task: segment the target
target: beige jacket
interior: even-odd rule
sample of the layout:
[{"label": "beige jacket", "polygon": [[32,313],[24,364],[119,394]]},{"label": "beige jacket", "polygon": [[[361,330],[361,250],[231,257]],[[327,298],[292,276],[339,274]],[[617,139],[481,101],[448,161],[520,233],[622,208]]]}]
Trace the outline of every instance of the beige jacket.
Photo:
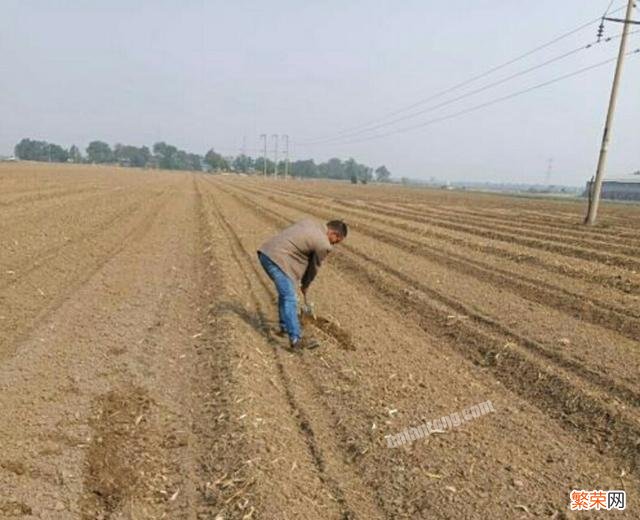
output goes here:
[{"label": "beige jacket", "polygon": [[312,219],[304,219],[287,228],[261,245],[258,251],[269,257],[273,262],[281,268],[284,273],[304,287],[308,287],[315,277],[317,270],[332,248],[327,236],[327,228],[325,224],[317,222]]}]

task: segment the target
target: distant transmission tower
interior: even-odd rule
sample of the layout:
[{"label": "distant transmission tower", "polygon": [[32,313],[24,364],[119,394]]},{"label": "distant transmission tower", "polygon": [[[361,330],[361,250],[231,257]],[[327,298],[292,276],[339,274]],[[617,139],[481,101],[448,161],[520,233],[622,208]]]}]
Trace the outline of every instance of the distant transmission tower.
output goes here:
[{"label": "distant transmission tower", "polygon": [[549,158],[547,162],[547,167],[545,179],[545,183],[548,188],[550,185],[550,181],[553,168],[553,164],[554,160],[553,158]]},{"label": "distant transmission tower", "polygon": [[242,163],[242,169],[243,173],[247,173],[247,166],[245,156],[246,158],[246,135],[243,135],[242,142],[242,146],[240,152],[241,159]]},{"label": "distant transmission tower", "polygon": [[263,176],[266,177],[267,173],[267,134],[261,134],[261,136],[260,136],[263,141]]},{"label": "distant transmission tower", "polygon": [[278,134],[273,134],[272,137],[274,140],[274,178],[277,178],[278,172],[278,152],[279,138]]},{"label": "distant transmission tower", "polygon": [[289,165],[289,137],[286,133],[282,137],[284,141],[285,145],[285,151],[284,149],[285,157],[284,174],[284,178],[286,181],[288,177]]}]

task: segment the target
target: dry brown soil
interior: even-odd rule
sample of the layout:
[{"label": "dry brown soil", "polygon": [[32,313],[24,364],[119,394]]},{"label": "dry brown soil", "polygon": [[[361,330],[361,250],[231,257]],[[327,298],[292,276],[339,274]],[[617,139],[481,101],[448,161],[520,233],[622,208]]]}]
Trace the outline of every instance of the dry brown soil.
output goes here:
[{"label": "dry brown soil", "polygon": [[[628,507],[615,518],[638,518],[640,438],[640,207],[605,204],[598,227],[583,228],[581,203],[385,186],[357,186],[328,182],[273,181],[243,177],[96,167],[21,163],[0,165],[0,519],[175,519],[578,518],[592,515],[568,510],[571,489],[625,489]],[[344,218],[350,226],[349,238],[333,252],[310,292],[318,317],[304,328],[323,342],[319,349],[297,354],[270,332],[276,322],[273,287],[257,262],[255,250],[263,240],[300,217]],[[399,448],[389,448],[384,437],[490,399],[496,412]]]}]

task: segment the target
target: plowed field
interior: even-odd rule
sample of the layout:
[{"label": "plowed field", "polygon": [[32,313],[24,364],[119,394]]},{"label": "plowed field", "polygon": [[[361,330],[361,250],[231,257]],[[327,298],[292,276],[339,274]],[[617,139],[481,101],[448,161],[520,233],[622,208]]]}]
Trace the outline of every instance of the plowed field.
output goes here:
[{"label": "plowed field", "polygon": [[[19,163],[0,166],[0,518],[55,519],[174,519],[579,518],[569,509],[571,489],[627,491],[627,510],[614,513],[618,518],[638,518],[640,435],[640,207],[605,204],[598,227],[581,227],[582,204],[387,186],[356,186],[330,182],[275,181],[243,177],[96,167]],[[297,354],[270,332],[277,322],[274,290],[254,254],[260,242],[301,217],[344,219],[351,226],[348,238],[333,251],[309,293],[318,315],[304,330],[322,341],[321,348]],[[490,400],[496,411],[392,449],[385,437]]]}]

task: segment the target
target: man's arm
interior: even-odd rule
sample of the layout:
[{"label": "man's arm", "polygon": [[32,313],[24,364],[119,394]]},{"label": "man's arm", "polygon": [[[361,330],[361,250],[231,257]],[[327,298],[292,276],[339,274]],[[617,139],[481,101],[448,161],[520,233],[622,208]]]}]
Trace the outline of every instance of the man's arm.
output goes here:
[{"label": "man's arm", "polygon": [[301,289],[304,294],[316,276],[319,268],[326,257],[330,251],[330,249],[322,249],[318,251],[314,251],[309,255],[309,259],[307,267],[301,281]]},{"label": "man's arm", "polygon": [[317,271],[321,264],[321,261],[318,257],[318,255],[315,251],[310,254],[307,267],[301,281],[301,289],[304,294],[308,288],[317,275]]}]

